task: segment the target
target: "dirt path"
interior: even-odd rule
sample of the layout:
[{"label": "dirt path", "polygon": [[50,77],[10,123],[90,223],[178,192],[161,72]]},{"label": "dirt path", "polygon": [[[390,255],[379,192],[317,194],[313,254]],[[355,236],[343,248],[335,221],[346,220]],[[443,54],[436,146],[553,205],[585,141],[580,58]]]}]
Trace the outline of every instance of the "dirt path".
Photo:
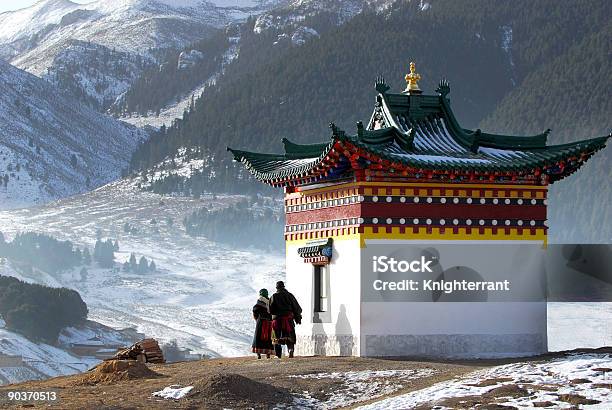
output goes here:
[{"label": "dirt path", "polygon": [[[447,380],[474,370],[501,362],[480,362],[446,363],[383,359],[340,357],[300,357],[289,360],[242,358],[217,359],[149,366],[158,376],[146,375],[142,378],[112,381],[97,380],[86,374],[18,384],[0,387],[1,404],[6,405],[8,391],[56,391],[60,400],[54,403],[15,402],[8,404],[13,407],[43,408],[152,409],[171,409],[203,408],[210,409],[233,408],[267,408],[279,404],[292,405],[295,396],[301,397],[303,405],[317,401],[334,400],[338,392],[342,391],[362,404],[370,402],[379,391],[386,396],[399,394],[426,387],[440,381]],[[178,401],[153,397],[152,393],[170,385],[195,386],[188,396]],[[369,375],[368,379],[359,380],[362,375]],[[352,379],[338,376],[348,374]],[[372,374],[375,380],[372,385]]]}]

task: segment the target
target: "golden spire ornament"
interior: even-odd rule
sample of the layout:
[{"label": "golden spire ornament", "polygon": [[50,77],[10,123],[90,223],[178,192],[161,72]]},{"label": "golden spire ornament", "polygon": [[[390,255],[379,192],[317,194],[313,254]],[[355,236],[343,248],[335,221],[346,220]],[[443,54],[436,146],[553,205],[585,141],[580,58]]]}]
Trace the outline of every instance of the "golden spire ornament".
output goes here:
[{"label": "golden spire ornament", "polygon": [[405,93],[414,92],[420,92],[420,88],[418,86],[418,82],[421,78],[420,74],[416,73],[416,67],[414,62],[410,62],[410,73],[405,75],[405,79],[407,86],[404,91]]}]

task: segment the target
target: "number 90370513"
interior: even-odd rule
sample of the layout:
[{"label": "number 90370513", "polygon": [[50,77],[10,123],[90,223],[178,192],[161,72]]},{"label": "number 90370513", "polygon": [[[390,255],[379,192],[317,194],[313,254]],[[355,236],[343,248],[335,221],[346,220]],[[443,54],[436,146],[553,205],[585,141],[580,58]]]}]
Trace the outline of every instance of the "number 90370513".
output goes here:
[{"label": "number 90370513", "polygon": [[59,396],[56,391],[8,391],[3,394],[4,401],[15,402],[58,402]]}]

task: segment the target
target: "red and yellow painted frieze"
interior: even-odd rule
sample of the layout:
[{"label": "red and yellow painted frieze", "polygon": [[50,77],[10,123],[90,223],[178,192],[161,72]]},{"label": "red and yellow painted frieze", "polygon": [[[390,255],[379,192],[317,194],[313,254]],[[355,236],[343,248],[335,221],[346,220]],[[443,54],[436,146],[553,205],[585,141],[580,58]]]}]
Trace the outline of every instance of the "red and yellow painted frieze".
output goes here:
[{"label": "red and yellow painted frieze", "polygon": [[285,237],[288,242],[330,237],[338,238],[358,236],[363,239],[484,240],[546,240],[546,203],[547,187],[538,186],[422,183],[398,183],[353,182],[309,189],[303,187],[286,195],[285,202],[286,216]]}]

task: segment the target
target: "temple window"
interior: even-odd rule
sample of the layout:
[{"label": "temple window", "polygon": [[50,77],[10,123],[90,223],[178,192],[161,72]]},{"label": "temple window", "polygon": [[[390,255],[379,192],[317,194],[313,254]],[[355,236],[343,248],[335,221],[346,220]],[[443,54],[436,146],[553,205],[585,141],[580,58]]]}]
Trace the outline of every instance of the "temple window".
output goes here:
[{"label": "temple window", "polygon": [[314,265],[314,312],[327,312],[329,309],[329,302],[328,295],[329,291],[328,287],[329,283],[328,278],[328,267],[320,265]]}]

